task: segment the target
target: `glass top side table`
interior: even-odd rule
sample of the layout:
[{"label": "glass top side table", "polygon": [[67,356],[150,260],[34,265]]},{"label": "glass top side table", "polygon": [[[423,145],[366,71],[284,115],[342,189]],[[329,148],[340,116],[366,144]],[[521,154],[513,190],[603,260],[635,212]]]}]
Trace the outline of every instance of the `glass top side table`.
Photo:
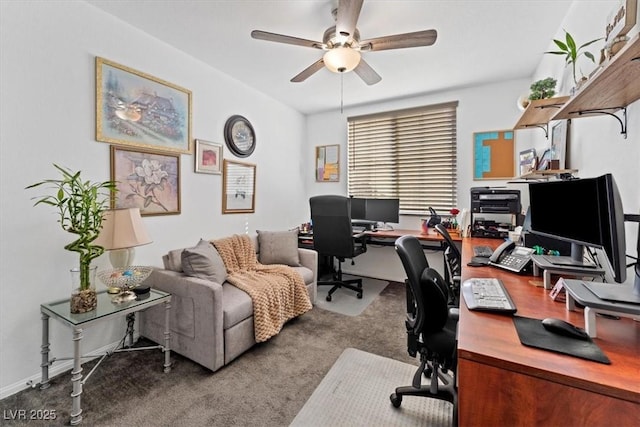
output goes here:
[{"label": "glass top side table", "polygon": [[[112,302],[111,296],[105,291],[99,292],[97,296],[97,308],[89,312],[76,314],[70,313],[70,300],[66,299],[44,304],[40,307],[42,318],[42,335],[41,358],[42,377],[39,389],[45,389],[49,387],[49,366],[56,361],[73,359],[72,382],[73,387],[72,398],[71,425],[80,424],[82,420],[81,397],[83,385],[94,371],[106,357],[115,352],[140,350],[161,349],[164,353],[164,373],[169,372],[171,368],[170,353],[170,340],[169,317],[171,294],[152,289],[148,294],[139,296],[136,300],[116,304]],[[111,351],[101,355],[100,359],[83,380],[81,344],[83,329],[98,322],[115,318],[120,316],[127,316],[127,330],[126,334],[129,338],[129,348],[123,348],[124,339]],[[165,340],[164,345],[132,348],[135,317],[134,313],[162,303],[165,305]],[[49,359],[49,317],[55,318],[73,330],[73,357],[57,358]]]}]

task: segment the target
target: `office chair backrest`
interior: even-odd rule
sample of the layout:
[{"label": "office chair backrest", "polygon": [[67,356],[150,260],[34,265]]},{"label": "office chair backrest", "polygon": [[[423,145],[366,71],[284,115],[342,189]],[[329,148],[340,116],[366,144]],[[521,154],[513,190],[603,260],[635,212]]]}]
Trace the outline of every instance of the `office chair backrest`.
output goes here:
[{"label": "office chair backrest", "polygon": [[414,334],[424,333],[428,334],[442,330],[448,318],[448,292],[446,283],[440,274],[435,270],[430,268],[422,247],[418,239],[414,236],[401,236],[396,241],[395,246],[404,268],[407,276],[407,282],[413,296],[415,307],[415,313],[408,312],[407,325],[412,329]]},{"label": "office chair backrest", "polygon": [[461,259],[461,255],[459,250],[455,243],[452,239],[447,229],[441,224],[437,224],[435,227],[436,231],[443,237],[451,251],[454,257]]},{"label": "office chair backrest", "polygon": [[354,256],[354,247],[353,232],[350,213],[350,198],[337,195],[322,195],[310,197],[310,205],[313,234],[314,249],[322,254],[331,255],[341,258],[349,258]]}]

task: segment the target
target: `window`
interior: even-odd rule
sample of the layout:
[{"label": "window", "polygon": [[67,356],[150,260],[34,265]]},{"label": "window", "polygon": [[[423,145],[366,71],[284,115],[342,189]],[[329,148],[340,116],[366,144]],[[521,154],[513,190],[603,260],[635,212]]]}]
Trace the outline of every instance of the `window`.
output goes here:
[{"label": "window", "polygon": [[429,207],[442,211],[448,211],[457,205],[457,183],[456,112],[458,101],[434,105],[348,118],[348,193],[355,197],[388,198],[400,198],[400,211],[407,214],[425,214]]}]

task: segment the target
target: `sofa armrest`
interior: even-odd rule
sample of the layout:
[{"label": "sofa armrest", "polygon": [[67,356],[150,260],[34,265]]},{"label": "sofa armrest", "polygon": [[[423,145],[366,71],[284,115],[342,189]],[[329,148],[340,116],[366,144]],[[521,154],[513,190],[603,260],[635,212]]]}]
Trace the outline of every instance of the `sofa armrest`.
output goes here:
[{"label": "sofa armrest", "polygon": [[299,248],[298,251],[300,263],[303,266],[309,269],[313,272],[313,282],[317,284],[318,264],[318,255],[316,251],[309,249]]},{"label": "sofa armrest", "polygon": [[[155,269],[144,284],[172,295],[170,313],[171,349],[214,371],[224,365],[223,304],[222,285],[206,280],[188,276],[182,273],[161,269]],[[140,329],[140,334],[158,342],[162,342],[164,330],[164,308],[155,305],[141,314]]]}]

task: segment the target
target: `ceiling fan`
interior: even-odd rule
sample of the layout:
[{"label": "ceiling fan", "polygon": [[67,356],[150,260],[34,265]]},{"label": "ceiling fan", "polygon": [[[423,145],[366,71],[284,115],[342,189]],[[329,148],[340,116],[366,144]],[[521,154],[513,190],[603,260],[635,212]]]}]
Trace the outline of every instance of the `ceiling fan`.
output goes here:
[{"label": "ceiling fan", "polygon": [[356,25],[364,0],[339,0],[333,4],[332,11],[336,24],[325,31],[322,42],[305,39],[258,30],[253,30],[251,34],[252,38],[262,40],[314,48],[325,51],[323,57],[292,78],[290,82],[302,82],[324,67],[336,73],[345,73],[353,70],[363,81],[369,85],[377,84],[382,78],[361,56],[361,52],[408,48],[412,47],[429,46],[435,43],[437,36],[437,30],[427,30],[361,40],[359,32]]}]

